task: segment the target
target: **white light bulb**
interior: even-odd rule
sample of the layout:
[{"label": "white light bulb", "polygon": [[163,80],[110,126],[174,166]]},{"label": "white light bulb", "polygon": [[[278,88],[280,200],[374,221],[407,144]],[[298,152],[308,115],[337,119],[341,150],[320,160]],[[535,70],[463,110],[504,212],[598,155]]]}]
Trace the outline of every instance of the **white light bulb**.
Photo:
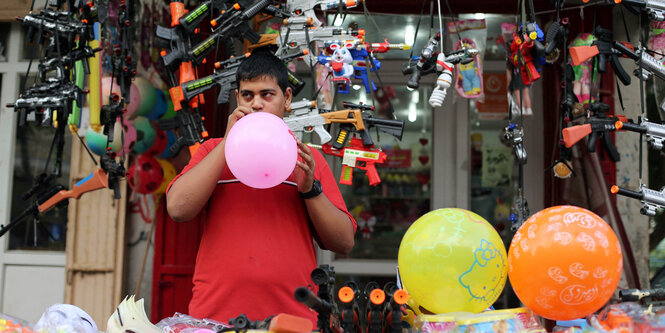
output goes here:
[{"label": "white light bulb", "polygon": [[409,109],[408,116],[408,120],[411,122],[415,122],[417,118],[417,113],[415,104],[411,104]]},{"label": "white light bulb", "polygon": [[405,27],[404,43],[410,46],[413,46],[415,41],[414,36],[415,38],[415,31],[413,26],[409,25]]},{"label": "white light bulb", "polygon": [[479,20],[484,19],[485,19],[485,14],[483,13],[475,13],[474,16],[474,18]]},{"label": "white light bulb", "polygon": [[352,85],[353,90],[360,90],[361,86],[356,84]]}]

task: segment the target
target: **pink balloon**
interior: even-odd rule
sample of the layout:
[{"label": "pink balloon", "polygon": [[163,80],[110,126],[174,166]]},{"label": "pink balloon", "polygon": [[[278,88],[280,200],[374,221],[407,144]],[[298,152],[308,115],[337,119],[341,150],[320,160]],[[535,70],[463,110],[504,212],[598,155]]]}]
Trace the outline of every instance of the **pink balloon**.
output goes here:
[{"label": "pink balloon", "polygon": [[288,126],[278,116],[265,112],[255,112],[243,117],[233,126],[225,140],[225,155],[228,167],[233,174],[239,181],[248,186],[261,189],[270,188],[282,183],[294,170],[298,156],[296,141]]}]

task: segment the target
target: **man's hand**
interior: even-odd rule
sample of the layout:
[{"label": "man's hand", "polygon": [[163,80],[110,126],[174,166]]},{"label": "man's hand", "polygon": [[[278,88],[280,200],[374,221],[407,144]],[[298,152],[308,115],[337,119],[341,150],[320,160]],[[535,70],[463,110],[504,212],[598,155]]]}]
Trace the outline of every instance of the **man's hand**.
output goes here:
[{"label": "man's hand", "polygon": [[235,124],[236,122],[244,116],[254,112],[251,108],[243,106],[239,106],[228,116],[227,126],[224,137],[225,138],[227,137],[230,130]]},{"label": "man's hand", "polygon": [[296,167],[294,171],[294,177],[298,187],[298,191],[301,193],[307,193],[312,189],[314,177],[315,163],[312,153],[310,149],[307,145],[303,143],[299,140],[297,140],[298,149],[299,157]]}]

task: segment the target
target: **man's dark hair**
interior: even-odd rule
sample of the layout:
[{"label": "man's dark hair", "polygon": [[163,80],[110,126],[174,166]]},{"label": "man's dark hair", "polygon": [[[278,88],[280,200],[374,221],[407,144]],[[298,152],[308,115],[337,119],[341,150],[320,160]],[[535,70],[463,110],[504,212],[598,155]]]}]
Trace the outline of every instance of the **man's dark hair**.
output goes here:
[{"label": "man's dark hair", "polygon": [[255,49],[249,57],[242,61],[238,68],[236,75],[236,81],[239,85],[241,81],[250,81],[258,78],[265,77],[274,78],[284,94],[288,85],[288,72],[284,63],[270,51],[265,49]]}]

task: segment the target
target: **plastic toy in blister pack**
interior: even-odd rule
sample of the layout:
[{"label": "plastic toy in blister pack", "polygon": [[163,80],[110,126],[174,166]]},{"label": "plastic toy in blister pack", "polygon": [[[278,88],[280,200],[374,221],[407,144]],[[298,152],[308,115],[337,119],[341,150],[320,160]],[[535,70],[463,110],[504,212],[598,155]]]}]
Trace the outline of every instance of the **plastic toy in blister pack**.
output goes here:
[{"label": "plastic toy in blister pack", "polygon": [[216,332],[229,327],[228,325],[209,319],[198,319],[189,315],[176,312],[172,317],[168,317],[163,319],[156,324],[164,333],[199,333]]}]

